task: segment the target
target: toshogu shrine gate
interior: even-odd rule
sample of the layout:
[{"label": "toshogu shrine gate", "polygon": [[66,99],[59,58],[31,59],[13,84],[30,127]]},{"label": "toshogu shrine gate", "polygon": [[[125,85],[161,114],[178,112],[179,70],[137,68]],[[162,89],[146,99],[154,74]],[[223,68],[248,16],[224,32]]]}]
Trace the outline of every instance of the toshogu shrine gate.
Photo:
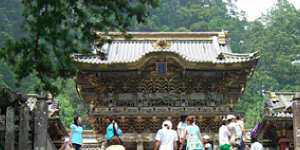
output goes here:
[{"label": "toshogu shrine gate", "polygon": [[157,132],[161,127],[162,122],[167,119],[171,120],[175,130],[180,119],[180,115],[192,115],[196,116],[196,123],[200,128],[202,133],[210,136],[211,143],[215,148],[218,144],[218,130],[221,124],[221,120],[228,114],[233,112],[233,106],[242,95],[245,89],[247,80],[249,80],[253,74],[260,56],[257,52],[245,54],[233,53],[229,44],[227,32],[129,32],[133,38],[129,40],[124,37],[121,33],[106,33],[98,32],[99,36],[113,39],[112,42],[104,43],[102,47],[94,46],[94,54],[87,55],[77,54],[73,55],[73,60],[78,70],[78,74],[75,80],[77,91],[84,103],[90,107],[88,111],[89,120],[92,125],[94,131],[98,136],[100,141],[104,141],[105,129],[107,125],[105,122],[105,115],[112,114],[115,118],[123,131],[121,137],[127,149],[153,149],[155,144],[155,136]]}]

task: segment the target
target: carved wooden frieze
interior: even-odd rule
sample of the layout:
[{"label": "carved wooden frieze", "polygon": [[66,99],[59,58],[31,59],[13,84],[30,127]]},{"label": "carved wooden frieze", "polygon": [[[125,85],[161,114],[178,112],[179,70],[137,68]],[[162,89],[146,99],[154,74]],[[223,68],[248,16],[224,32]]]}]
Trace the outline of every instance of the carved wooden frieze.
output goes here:
[{"label": "carved wooden frieze", "polygon": [[[118,124],[125,134],[126,133],[156,133],[162,126],[162,122],[167,119],[171,121],[173,125],[173,129],[176,129],[177,125],[178,124],[180,120],[180,116],[176,115],[177,116],[172,116],[156,115],[148,116],[137,114],[133,115],[127,116],[115,116],[115,120],[119,123]],[[220,126],[221,121],[220,117],[205,117],[197,115],[195,115],[196,121],[196,123],[200,128],[202,132],[210,133],[211,132],[217,132]],[[105,134],[105,129],[108,125],[105,121],[105,116],[94,116],[93,119],[89,119],[89,121],[91,121],[93,127],[97,134]]]},{"label": "carved wooden frieze", "polygon": [[207,91],[226,92],[228,89],[228,85],[231,85],[233,80],[234,82],[240,78],[225,78],[225,73],[215,73],[219,75],[209,77],[203,76],[199,77],[187,76],[184,78],[181,76],[175,76],[171,77],[167,76],[135,76],[123,77],[109,76],[99,77],[95,74],[88,73],[85,77],[94,87],[96,92],[99,93],[115,92],[116,93],[131,93],[140,92],[147,93],[156,92],[161,93],[170,92],[177,93],[181,91],[185,91],[189,93],[196,92],[209,92]]},{"label": "carved wooden frieze", "polygon": [[104,107],[96,108],[91,111],[90,110],[90,115],[112,114],[119,115],[123,115],[142,114],[159,114],[163,113],[166,115],[177,114],[188,113],[186,114],[192,113],[196,114],[207,113],[215,115],[230,113],[231,112],[229,108],[224,106],[220,106],[222,107]]}]

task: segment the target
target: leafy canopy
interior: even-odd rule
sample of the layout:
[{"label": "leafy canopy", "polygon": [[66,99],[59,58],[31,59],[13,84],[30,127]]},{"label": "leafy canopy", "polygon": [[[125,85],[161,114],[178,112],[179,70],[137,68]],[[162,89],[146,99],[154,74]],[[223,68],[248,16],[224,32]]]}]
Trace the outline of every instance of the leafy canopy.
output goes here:
[{"label": "leafy canopy", "polygon": [[158,0],[111,0],[107,1],[99,0],[22,0],[23,8],[23,14],[24,20],[22,26],[23,36],[17,41],[9,39],[5,47],[0,52],[0,56],[5,58],[8,63],[13,65],[16,76],[19,81],[32,74],[36,75],[40,79],[40,83],[35,88],[37,92],[44,91],[49,91],[54,94],[58,94],[58,87],[52,82],[60,78],[65,79],[76,75],[76,69],[72,64],[72,58],[69,56],[73,53],[90,53],[92,49],[90,44],[96,39],[102,38],[96,35],[95,31],[100,31],[104,32],[113,31],[119,31],[125,33],[131,26],[131,19],[135,18],[139,22],[144,22],[149,13],[149,8],[158,6]]}]

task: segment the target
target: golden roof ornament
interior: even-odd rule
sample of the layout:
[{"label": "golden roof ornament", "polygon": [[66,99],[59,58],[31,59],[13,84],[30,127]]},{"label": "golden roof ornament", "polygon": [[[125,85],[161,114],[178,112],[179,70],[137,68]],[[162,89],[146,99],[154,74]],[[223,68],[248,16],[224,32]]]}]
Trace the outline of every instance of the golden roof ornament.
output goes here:
[{"label": "golden roof ornament", "polygon": [[171,44],[171,43],[166,41],[166,39],[158,39],[157,41],[152,43],[153,48],[170,48]]}]

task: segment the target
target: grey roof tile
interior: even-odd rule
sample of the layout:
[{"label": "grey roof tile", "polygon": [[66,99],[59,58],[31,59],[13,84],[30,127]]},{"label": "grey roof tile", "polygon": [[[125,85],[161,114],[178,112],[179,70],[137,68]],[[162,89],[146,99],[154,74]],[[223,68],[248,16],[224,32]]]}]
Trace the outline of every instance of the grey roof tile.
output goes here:
[{"label": "grey roof tile", "polygon": [[[234,63],[245,62],[250,61],[258,57],[252,57],[255,53],[246,54],[242,54],[232,53],[230,47],[226,45],[219,45],[218,39],[215,35],[212,40],[170,40],[171,46],[168,48],[156,48],[152,47],[152,43],[157,41],[151,40],[144,40],[140,41],[134,40],[118,40],[114,41],[110,44],[107,43],[103,45],[102,49],[96,47],[95,50],[107,53],[107,59],[101,60],[96,54],[92,56],[75,55],[74,61],[76,62],[98,64],[104,64],[125,63],[136,62],[144,56],[150,53],[161,52],[172,52],[177,54],[181,56],[185,60],[189,62],[194,62],[219,63]],[[219,59],[217,58],[219,54],[224,54],[224,59]]]},{"label": "grey roof tile", "polygon": [[289,96],[294,93],[288,93],[274,92],[270,92],[276,95],[276,101],[272,101],[272,98],[266,99],[266,107],[273,111],[270,112],[265,114],[265,116],[270,117],[290,118],[294,117],[293,116],[293,113],[287,110],[292,106],[292,104],[293,102],[291,97]]}]

